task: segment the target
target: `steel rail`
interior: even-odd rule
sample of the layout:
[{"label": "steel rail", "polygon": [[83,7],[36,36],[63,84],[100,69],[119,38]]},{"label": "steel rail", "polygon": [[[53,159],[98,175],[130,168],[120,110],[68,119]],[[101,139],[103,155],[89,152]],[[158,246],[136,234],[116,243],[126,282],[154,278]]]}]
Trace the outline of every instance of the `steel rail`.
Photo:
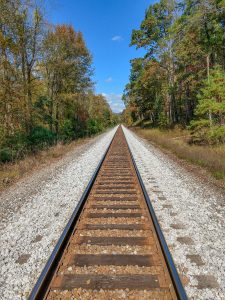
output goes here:
[{"label": "steel rail", "polygon": [[[44,298],[48,289],[53,276],[67,244],[69,240],[77,221],[79,218],[85,203],[93,185],[114,138],[115,133],[109,145],[97,167],[82,196],[63,232],[56,245],[44,268],[31,293],[28,300],[40,300]],[[146,203],[151,217],[165,260],[168,269],[172,280],[177,297],[181,300],[186,300],[188,299],[175,266],[174,262],[171,255],[155,213],[149,197],[138,169],[134,158],[128,143],[126,136],[125,138],[129,151],[141,188],[143,192]]]},{"label": "steel rail", "polygon": [[115,137],[116,130],[111,140],[109,145],[106,150],[89,182],[76,207],[70,218],[59,239],[54,249],[47,262],[38,279],[28,299],[29,300],[40,300],[44,298],[59,262],[61,258],[67,244],[70,238],[74,228],[78,220],[89,194],[97,176],[105,158]]},{"label": "steel rail", "polygon": [[137,167],[137,165],[127,140],[125,135],[125,137],[127,144],[135,169],[140,185],[144,195],[145,200],[147,204],[150,215],[152,219],[155,230],[165,259],[174,287],[178,299],[183,300],[188,300],[188,298],[184,289],[183,285],[181,281],[175,265],[171,254],[168,247],[160,225],[157,218],[149,196],[144,185],[142,178],[139,171]]}]

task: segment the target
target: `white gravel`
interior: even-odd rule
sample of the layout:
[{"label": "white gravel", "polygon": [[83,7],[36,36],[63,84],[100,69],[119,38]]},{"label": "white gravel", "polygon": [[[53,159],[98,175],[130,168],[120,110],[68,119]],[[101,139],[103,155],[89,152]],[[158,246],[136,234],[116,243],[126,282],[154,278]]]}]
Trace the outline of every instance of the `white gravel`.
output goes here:
[{"label": "white gravel", "polygon": [[[5,300],[9,300],[25,299],[31,290],[36,280],[44,266],[53,248],[74,209],[104,152],[109,144],[115,132],[116,127],[96,140],[92,145],[93,146],[77,156],[72,156],[65,166],[55,173],[47,180],[43,177],[43,181],[37,180],[39,187],[34,193],[30,193],[22,192],[20,198],[17,191],[12,202],[7,201],[3,201],[4,215],[0,222],[0,299]],[[27,190],[26,181],[23,188]],[[19,208],[16,212],[13,207]]]},{"label": "white gravel", "polygon": [[[187,171],[151,145],[124,128],[125,134],[161,225],[166,239],[180,274],[185,276],[188,282],[185,288],[190,299],[215,300],[225,299],[225,211],[224,206],[225,200],[222,194],[206,185]],[[15,188],[8,192],[3,194],[5,199],[0,200],[1,205],[0,214],[1,218],[0,227],[0,300],[7,300],[26,299],[60,235],[82,194],[99,161],[112,138],[116,128],[96,139],[87,146],[92,146],[64,159],[64,166],[50,172],[46,170],[46,174],[40,172],[31,178],[26,179]],[[187,255],[197,255],[204,264],[193,262]],[[31,189],[31,179],[33,186],[36,182],[37,187]]]},{"label": "white gravel", "polygon": [[[185,288],[190,299],[215,300],[225,299],[225,211],[224,206],[225,200],[223,195],[204,184],[200,180],[180,166],[157,149],[127,129],[123,127],[127,139],[136,162],[162,228],[171,252],[180,274],[185,276],[188,282]],[[203,260],[203,266],[200,262],[195,263],[188,258],[187,255],[200,255],[197,257]],[[179,242],[179,237],[185,238]],[[202,277],[198,275],[205,275]]]}]

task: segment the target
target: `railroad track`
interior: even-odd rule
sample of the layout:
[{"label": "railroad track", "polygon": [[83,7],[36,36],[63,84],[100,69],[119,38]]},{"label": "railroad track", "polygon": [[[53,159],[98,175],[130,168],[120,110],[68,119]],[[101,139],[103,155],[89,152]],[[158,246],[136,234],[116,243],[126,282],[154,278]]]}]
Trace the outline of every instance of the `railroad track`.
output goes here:
[{"label": "railroad track", "polygon": [[106,154],[102,160],[77,207],[72,216],[30,296],[29,300],[38,299],[52,300],[57,299],[178,299],[187,299],[186,295],[179,278],[147,194],[127,143],[121,127],[119,127]]}]

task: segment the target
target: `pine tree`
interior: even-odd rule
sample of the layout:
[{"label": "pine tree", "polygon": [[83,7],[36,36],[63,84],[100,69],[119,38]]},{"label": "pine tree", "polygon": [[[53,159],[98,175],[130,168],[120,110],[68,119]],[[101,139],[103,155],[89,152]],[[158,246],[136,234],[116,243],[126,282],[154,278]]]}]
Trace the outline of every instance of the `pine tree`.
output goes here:
[{"label": "pine tree", "polygon": [[198,142],[205,141],[203,142],[214,143],[225,142],[225,72],[223,72],[221,68],[215,67],[211,72],[209,78],[203,81],[203,87],[198,94],[198,98],[199,102],[196,108],[195,113],[197,120],[191,122],[191,127],[193,131],[193,141]]}]

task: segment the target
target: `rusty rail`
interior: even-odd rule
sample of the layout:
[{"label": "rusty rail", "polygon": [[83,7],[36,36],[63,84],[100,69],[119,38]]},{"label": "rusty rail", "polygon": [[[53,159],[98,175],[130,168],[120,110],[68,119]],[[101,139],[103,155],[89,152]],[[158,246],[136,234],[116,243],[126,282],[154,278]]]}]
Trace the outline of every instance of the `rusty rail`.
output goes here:
[{"label": "rusty rail", "polygon": [[49,260],[30,296],[29,300],[40,299],[50,300],[57,299],[103,299],[111,298],[120,300],[122,296],[128,299],[187,299],[186,295],[177,272],[143,183],[121,127],[119,127],[111,143],[84,193]]}]

